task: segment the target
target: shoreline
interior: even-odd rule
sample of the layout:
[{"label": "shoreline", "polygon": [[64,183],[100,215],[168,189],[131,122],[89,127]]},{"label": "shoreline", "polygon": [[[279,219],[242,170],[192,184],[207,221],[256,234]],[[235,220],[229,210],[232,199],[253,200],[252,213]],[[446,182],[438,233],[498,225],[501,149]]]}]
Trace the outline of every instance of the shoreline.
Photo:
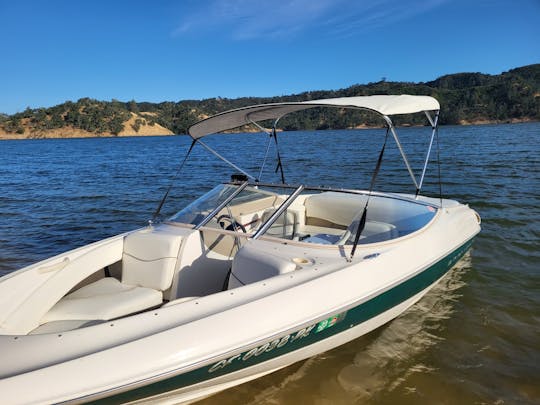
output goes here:
[{"label": "shoreline", "polygon": [[[69,134],[56,133],[50,134],[46,134],[42,132],[38,133],[24,134],[12,134],[0,133],[0,141],[5,140],[24,140],[47,139],[73,139],[96,138],[112,138],[135,137],[171,136],[187,136],[187,134],[173,134],[172,132],[159,134],[157,133],[121,133],[117,135],[106,133],[102,134],[86,133],[80,129]],[[463,120],[458,124],[442,125],[439,127],[452,126],[499,125],[540,122],[540,120],[526,119],[496,120],[479,120],[469,121]],[[381,128],[381,126],[375,126],[359,125],[353,128],[348,128],[343,130],[349,130],[368,129]],[[227,134],[242,133],[255,133],[261,131],[250,131],[244,130],[242,131],[226,131]],[[403,127],[421,127],[418,125],[400,125]]]},{"label": "shoreline", "polygon": [[0,141],[5,140],[31,140],[54,139],[75,139],[98,138],[114,138],[137,137],[142,137],[165,136],[177,136],[178,134],[169,133],[157,134],[121,134],[117,135],[109,134],[94,134],[90,133],[86,134],[82,134],[80,133],[72,135],[60,135],[44,136],[41,134],[36,135],[35,133],[30,135],[22,134],[0,134]]}]

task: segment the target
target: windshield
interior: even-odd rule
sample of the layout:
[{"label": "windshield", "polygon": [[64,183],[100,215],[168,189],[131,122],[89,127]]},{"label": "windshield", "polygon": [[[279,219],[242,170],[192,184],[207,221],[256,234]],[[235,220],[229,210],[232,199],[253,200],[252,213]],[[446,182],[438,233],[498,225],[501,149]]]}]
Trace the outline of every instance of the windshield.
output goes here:
[{"label": "windshield", "polygon": [[197,225],[218,206],[230,196],[235,190],[236,186],[224,185],[218,185],[210,191],[188,205],[169,219],[170,221],[188,224]]},{"label": "windshield", "polygon": [[[353,245],[361,215],[368,195],[335,191],[306,189],[292,201],[265,231],[263,235],[302,242],[327,245]],[[287,199],[294,190],[294,187],[250,185],[246,186],[235,184],[222,184],[213,189],[170,218],[171,221],[199,226],[201,223],[205,226],[250,234],[255,234]],[[433,206],[401,198],[378,195],[371,195],[366,223],[359,240],[359,245],[390,240],[415,232],[428,224],[436,214],[437,209]]]},{"label": "windshield", "polygon": [[[231,184],[223,184],[216,187],[189,205],[169,219],[170,221],[195,225],[203,224],[209,227],[219,227],[226,230],[239,231],[246,233],[254,233],[273,213],[285,200],[288,196],[287,191],[278,187],[271,190],[258,186],[247,186],[239,192],[241,185]],[[229,199],[231,200],[210,218],[207,217]]]}]

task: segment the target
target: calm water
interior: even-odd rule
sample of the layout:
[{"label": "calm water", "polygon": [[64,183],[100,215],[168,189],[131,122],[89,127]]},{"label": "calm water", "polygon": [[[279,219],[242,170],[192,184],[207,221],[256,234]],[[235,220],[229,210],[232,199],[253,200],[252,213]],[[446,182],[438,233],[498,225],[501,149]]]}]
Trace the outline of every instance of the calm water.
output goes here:
[{"label": "calm water", "polygon": [[[378,404],[491,403],[495,404],[540,403],[540,192],[540,123],[491,126],[445,127],[441,129],[442,186],[444,195],[470,204],[483,217],[482,230],[468,256],[433,290],[415,306],[393,322],[353,342],[265,377],[221,393],[202,402],[206,404],[352,404]],[[0,275],[52,255],[121,232],[143,226],[157,205],[189,143],[186,137],[128,138],[0,141]],[[367,188],[383,138],[380,130],[300,132],[281,135],[280,142],[287,181],[361,188]],[[179,178],[163,211],[168,216],[219,181],[227,179],[231,171],[199,146]],[[219,136],[208,141],[227,157],[249,170],[255,170],[264,152],[264,142],[255,134]],[[376,187],[381,190],[413,192],[413,186],[391,140]],[[404,147],[418,171],[427,143],[427,130],[410,127],[402,132]],[[438,191],[436,164],[431,163],[424,194],[436,195]],[[267,166],[263,179],[274,180],[274,161]]]}]

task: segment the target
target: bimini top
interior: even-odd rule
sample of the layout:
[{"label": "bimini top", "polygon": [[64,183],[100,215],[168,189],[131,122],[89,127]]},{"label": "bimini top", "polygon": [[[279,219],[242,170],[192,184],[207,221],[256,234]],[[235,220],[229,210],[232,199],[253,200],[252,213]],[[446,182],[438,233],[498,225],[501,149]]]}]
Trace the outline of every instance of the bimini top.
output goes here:
[{"label": "bimini top", "polygon": [[362,109],[373,111],[385,116],[440,110],[440,104],[435,98],[428,96],[404,95],[374,95],[314,100],[299,102],[276,103],[256,105],[232,110],[218,114],[198,122],[190,127],[188,131],[193,140],[208,135],[236,128],[248,124],[261,121],[279,119],[285,115],[294,112],[317,107],[338,107]]}]

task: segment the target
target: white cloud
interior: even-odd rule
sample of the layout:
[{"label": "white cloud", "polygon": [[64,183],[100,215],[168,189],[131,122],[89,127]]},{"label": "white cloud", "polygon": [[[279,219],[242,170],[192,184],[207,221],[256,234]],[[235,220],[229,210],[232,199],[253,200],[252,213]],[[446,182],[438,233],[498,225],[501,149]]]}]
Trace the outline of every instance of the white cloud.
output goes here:
[{"label": "white cloud", "polygon": [[214,0],[209,3],[200,2],[198,8],[188,13],[172,33],[173,36],[205,34],[212,32],[237,40],[251,40],[263,38],[269,39],[295,36],[310,31],[329,36],[346,37],[410,18],[439,6],[448,0],[313,0]]}]

